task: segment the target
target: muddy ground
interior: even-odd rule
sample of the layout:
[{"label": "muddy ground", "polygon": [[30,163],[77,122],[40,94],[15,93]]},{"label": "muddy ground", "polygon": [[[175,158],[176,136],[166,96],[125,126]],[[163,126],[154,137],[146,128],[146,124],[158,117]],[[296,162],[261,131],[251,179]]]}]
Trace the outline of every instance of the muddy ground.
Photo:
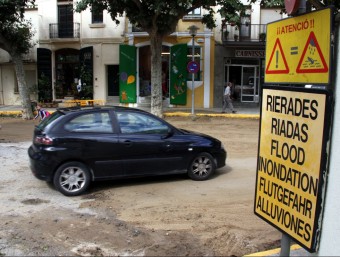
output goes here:
[{"label": "muddy ground", "polygon": [[172,117],[166,119],[176,126],[209,134],[222,140],[228,153],[227,165],[217,171],[215,176],[210,180],[201,182],[193,181],[184,176],[171,176],[96,183],[92,185],[88,193],[77,197],[64,197],[50,185],[33,177],[29,169],[27,153],[35,122],[11,118],[0,118],[0,159],[1,165],[0,188],[0,255],[21,256],[49,256],[53,255],[76,256],[190,256],[240,256],[277,247],[282,234],[253,214],[259,121],[255,119],[236,119],[216,117],[202,117],[194,121],[189,118]]}]

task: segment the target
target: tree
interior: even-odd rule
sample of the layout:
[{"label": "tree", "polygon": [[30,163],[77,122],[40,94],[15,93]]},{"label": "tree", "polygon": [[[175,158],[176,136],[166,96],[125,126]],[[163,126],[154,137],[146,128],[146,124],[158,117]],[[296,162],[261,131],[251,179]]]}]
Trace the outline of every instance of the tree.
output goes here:
[{"label": "tree", "polygon": [[24,67],[22,59],[22,55],[28,53],[29,49],[33,46],[31,39],[33,34],[30,28],[32,27],[29,21],[24,21],[24,11],[27,4],[34,4],[34,0],[0,0],[0,48],[6,51],[11,57],[14,64],[18,83],[19,92],[21,99],[23,113],[22,116],[25,119],[32,119],[33,117],[29,90],[26,84]]},{"label": "tree", "polygon": [[233,14],[243,9],[243,4],[238,0],[150,0],[145,1],[143,0],[80,0],[76,6],[76,11],[80,12],[90,8],[92,12],[97,12],[107,10],[110,14],[112,19],[119,25],[117,17],[126,15],[131,23],[141,28],[148,33],[150,38],[151,60],[151,112],[160,117],[163,115],[162,107],[161,66],[161,54],[163,38],[174,32],[178,22],[181,18],[197,8],[206,9],[208,14],[203,16],[202,21],[210,29],[216,27],[214,17],[215,12],[213,6],[219,6],[218,11],[222,16],[229,14]]},{"label": "tree", "polygon": [[[340,10],[340,1],[338,0],[299,0],[301,1],[305,1],[306,3],[306,8],[309,10],[313,9],[311,8],[319,9],[331,6],[335,7],[334,8],[334,10],[337,14]],[[262,6],[271,7],[277,6],[282,7],[283,12],[285,12],[284,5],[284,0],[261,0],[260,3]],[[258,1],[259,0],[248,0],[252,3],[254,3]]]}]

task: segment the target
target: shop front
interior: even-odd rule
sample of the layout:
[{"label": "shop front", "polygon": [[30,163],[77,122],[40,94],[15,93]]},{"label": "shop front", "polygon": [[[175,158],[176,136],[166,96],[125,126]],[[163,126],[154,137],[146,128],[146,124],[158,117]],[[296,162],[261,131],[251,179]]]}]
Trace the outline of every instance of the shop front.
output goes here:
[{"label": "shop front", "polygon": [[87,47],[79,50],[70,48],[63,48],[52,52],[51,50],[44,48],[38,48],[37,53],[38,85],[38,102],[48,102],[62,100],[66,97],[70,97],[76,99],[93,99],[93,47]]},{"label": "shop front", "polygon": [[264,82],[263,78],[264,70],[263,66],[264,64],[264,50],[235,50],[235,54],[234,57],[229,57],[225,59],[224,70],[224,78],[225,84],[232,81],[233,85],[232,93],[234,100],[243,103],[258,103],[260,98],[260,89]]}]

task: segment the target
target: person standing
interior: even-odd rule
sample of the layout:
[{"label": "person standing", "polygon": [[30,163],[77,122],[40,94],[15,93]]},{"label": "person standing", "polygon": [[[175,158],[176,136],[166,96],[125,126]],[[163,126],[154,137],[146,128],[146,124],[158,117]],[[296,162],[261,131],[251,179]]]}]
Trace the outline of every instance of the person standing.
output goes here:
[{"label": "person standing", "polygon": [[236,113],[233,106],[231,96],[231,89],[233,85],[231,82],[228,82],[226,87],[224,91],[224,97],[223,102],[222,113],[225,113],[226,108],[229,107],[232,113]]}]

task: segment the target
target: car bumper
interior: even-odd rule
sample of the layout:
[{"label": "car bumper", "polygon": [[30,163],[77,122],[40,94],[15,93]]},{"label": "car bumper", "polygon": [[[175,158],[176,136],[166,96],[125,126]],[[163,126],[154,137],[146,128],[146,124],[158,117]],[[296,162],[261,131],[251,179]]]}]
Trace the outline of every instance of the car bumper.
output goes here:
[{"label": "car bumper", "polygon": [[50,159],[48,155],[43,153],[38,150],[37,150],[33,145],[29,147],[28,152],[29,159],[30,163],[30,168],[34,176],[39,179],[50,182],[53,178],[53,175],[55,167],[52,160]]},{"label": "car bumper", "polygon": [[226,151],[221,151],[213,154],[215,158],[216,162],[216,167],[217,169],[225,166],[226,165],[226,161],[227,155]]}]

